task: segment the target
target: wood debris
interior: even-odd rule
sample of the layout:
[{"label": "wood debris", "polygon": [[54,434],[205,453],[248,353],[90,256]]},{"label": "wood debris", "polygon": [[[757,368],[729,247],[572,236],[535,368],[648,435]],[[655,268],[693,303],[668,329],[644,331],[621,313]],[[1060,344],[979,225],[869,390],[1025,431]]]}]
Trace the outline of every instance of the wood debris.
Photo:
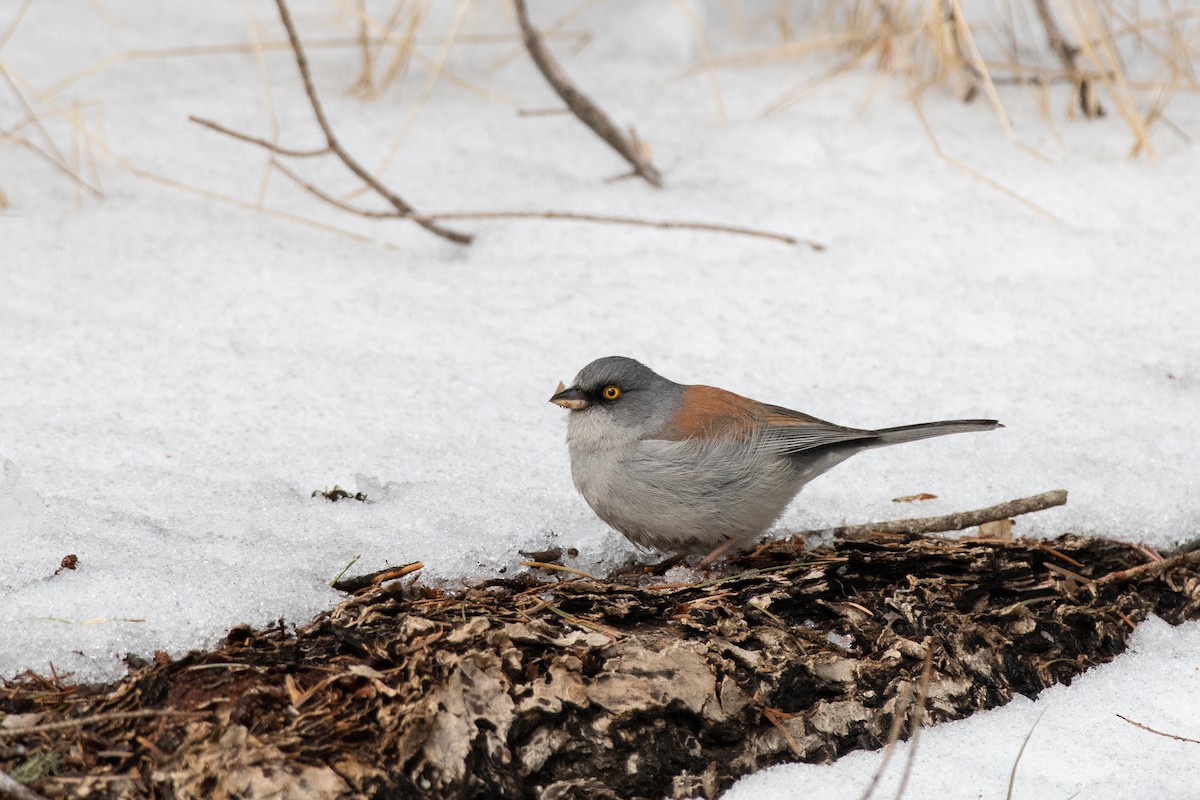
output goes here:
[{"label": "wood debris", "polygon": [[654,586],[649,575],[600,580],[564,572],[532,572],[450,592],[397,580],[369,588],[298,630],[236,628],[216,650],[135,665],[121,682],[92,688],[29,673],[0,688],[0,771],[19,775],[33,759],[55,767],[35,774],[28,787],[45,798],[239,797],[615,798],[714,797],[746,773],[789,760],[827,762],[851,750],[882,747],[891,733],[958,718],[1071,679],[1123,652],[1132,626],[1154,613],[1174,624],[1200,616],[1200,559],[1194,551],[1154,561],[1129,544],[1066,534],[1052,541],[947,539],[876,533],[810,551],[786,541],[764,545],[733,558],[717,578],[693,585]]}]

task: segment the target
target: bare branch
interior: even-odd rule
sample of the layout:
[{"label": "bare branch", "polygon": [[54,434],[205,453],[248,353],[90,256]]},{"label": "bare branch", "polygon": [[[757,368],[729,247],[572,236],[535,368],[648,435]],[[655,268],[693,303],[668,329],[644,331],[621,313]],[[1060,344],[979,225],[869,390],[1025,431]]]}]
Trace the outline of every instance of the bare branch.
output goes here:
[{"label": "bare branch", "polygon": [[1053,50],[1077,87],[1079,106],[1084,115],[1089,118],[1096,118],[1104,115],[1104,111],[1096,96],[1094,87],[1077,64],[1077,57],[1079,50],[1068,42],[1058,26],[1046,0],[1032,0],[1047,35],[1049,47]]},{"label": "bare branch", "polygon": [[302,158],[322,156],[332,152],[331,148],[327,145],[323,147],[305,150],[286,148],[262,138],[239,132],[207,119],[190,115],[189,120],[195,123],[236,139],[257,145],[281,156]]},{"label": "bare branch", "polygon": [[470,235],[442,227],[432,222],[418,219],[413,208],[354,159],[340,144],[327,118],[317,95],[304,51],[285,0],[276,0],[281,19],[287,32],[308,97],[318,124],[325,136],[329,148],[349,170],[355,174],[405,216],[411,217],[426,230],[460,244],[469,244],[472,239]]},{"label": "bare branch", "polygon": [[[219,132],[264,148],[280,156],[297,157],[312,157],[331,153],[371,189],[395,208],[398,213],[385,215],[394,217],[411,218],[420,226],[437,235],[460,244],[469,244],[472,239],[470,235],[446,228],[428,219],[418,218],[413,207],[364,168],[340,143],[325,113],[316,91],[304,51],[285,0],[275,1],[300,73],[309,102],[326,142],[324,149],[298,150],[283,148],[264,139],[235,131],[212,121],[191,116],[192,121]],[[375,214],[344,205],[289,172],[287,174],[311,192],[341,208],[366,216]]]},{"label": "bare branch", "polygon": [[[647,219],[566,211],[458,211],[442,213],[419,213],[370,173],[344,149],[331,125],[314,87],[306,58],[285,0],[275,0],[305,86],[305,93],[325,139],[325,148],[306,150],[284,148],[268,140],[237,131],[212,121],[192,116],[191,120],[212,130],[268,150],[278,156],[304,158],[332,154],[373,191],[388,202],[395,211],[377,211],[350,204],[315,186],[275,160],[274,166],[313,196],[349,213],[370,219],[408,218],[425,229],[456,242],[469,243],[473,238],[437,224],[452,219],[564,219],[568,221],[628,225],[636,227],[711,231],[715,233],[735,234],[779,241],[792,245],[802,244],[818,252],[824,251],[822,243],[772,231],[714,222],[691,222],[674,219]],[[634,141],[624,138],[592,102],[566,83],[576,101],[559,92],[575,113],[599,134],[601,130],[593,123],[596,118],[622,142],[623,154],[632,165],[636,174],[647,180],[658,179],[658,171],[640,156]],[[542,55],[550,59],[536,32],[529,28]],[[520,1],[520,11],[527,26],[529,20]],[[547,77],[551,82],[564,77],[558,70],[556,78]],[[548,68],[557,69],[552,60],[547,60]],[[601,133],[611,145],[612,140]]]},{"label": "bare branch", "polygon": [[[803,244],[817,252],[824,251],[825,245],[813,241],[775,232],[714,223],[647,219],[557,211],[481,211],[477,212],[450,212],[438,214],[422,215],[413,219],[436,220],[541,219],[627,225],[665,229],[684,229],[735,234],[768,239],[794,245]],[[406,216],[396,211],[378,211],[354,206],[331,195],[305,180],[276,160],[274,166],[304,189],[323,201],[350,213],[369,219],[402,218]]]},{"label": "bare branch", "polygon": [[827,246],[816,241],[770,231],[717,223],[666,220],[651,220],[633,217],[556,211],[482,211],[478,212],[448,212],[412,217],[418,220],[541,219],[577,221],[626,225],[667,229],[685,229],[742,235],[779,241],[788,244],[802,244],[817,252],[825,250]]},{"label": "bare branch", "polygon": [[1200,563],[1200,549],[1177,553],[1169,557],[1120,571],[1109,573],[1095,580],[1093,586],[1098,588],[1120,583],[1130,583],[1154,578],[1175,566]]},{"label": "bare branch", "polygon": [[327,193],[305,180],[278,161],[273,159],[272,165],[290,179],[322,201],[348,212],[360,216],[373,219],[387,219],[404,218],[408,216],[396,210],[388,211],[377,211],[354,206],[339,199]]},{"label": "bare branch", "polygon": [[[420,214],[354,159],[340,143],[317,95],[305,55],[285,0],[276,0],[281,19],[288,35],[310,105],[326,142],[325,147],[302,150],[282,147],[263,138],[236,131],[213,121],[193,116],[191,120],[212,130],[263,148],[278,156],[302,158],[333,154],[372,190],[392,206],[393,211],[377,211],[356,206],[339,199],[304,179],[275,159],[273,165],[301,187],[321,200],[342,210],[369,219],[407,218],[436,234],[463,244],[469,243],[473,237],[441,226],[440,222],[449,220],[528,219],[562,220],[671,229],[684,229],[741,235],[768,239],[794,245],[802,244],[817,252],[826,249],[822,243],[781,233],[720,223],[667,220],[651,220],[625,216],[555,211],[487,211]],[[642,157],[635,138],[625,139],[594,104],[570,85],[545,50],[536,32],[529,26],[523,3],[518,0],[524,28],[531,33],[536,43],[530,46],[541,66],[552,71],[556,77],[547,77],[560,93],[571,109],[624,155],[633,167],[636,174],[661,186],[657,170]],[[613,135],[621,144],[614,144]]]},{"label": "bare branch", "polygon": [[[936,517],[900,520],[839,527],[831,530],[834,536],[846,539],[860,538],[876,533],[922,535],[934,533],[961,530],[994,521],[1047,509],[1066,504],[1068,493],[1064,490],[1057,490],[1025,498],[1013,500],[986,508]],[[827,532],[822,529],[797,533],[799,537]]]},{"label": "bare branch", "polygon": [[540,34],[530,21],[527,10],[525,0],[513,0],[514,6],[526,48],[535,64],[550,85],[576,117],[608,144],[631,165],[635,173],[657,188],[661,188],[663,184],[660,172],[651,162],[645,151],[645,146],[632,131],[627,137],[594,102],[574,85],[545,46]]}]

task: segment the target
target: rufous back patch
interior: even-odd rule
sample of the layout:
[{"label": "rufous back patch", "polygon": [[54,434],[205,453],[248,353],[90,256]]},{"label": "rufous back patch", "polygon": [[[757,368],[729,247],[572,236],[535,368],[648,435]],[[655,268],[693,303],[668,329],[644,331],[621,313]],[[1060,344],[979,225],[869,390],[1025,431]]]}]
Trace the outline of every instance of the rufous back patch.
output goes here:
[{"label": "rufous back patch", "polygon": [[715,387],[700,385],[688,385],[685,389],[680,409],[672,420],[664,438],[675,440],[694,438],[730,438],[742,440],[749,438],[755,430],[765,426],[781,428],[822,424],[820,420],[783,407],[763,404],[749,398]]},{"label": "rufous back patch", "polygon": [[669,439],[701,438],[747,438],[763,419],[763,406],[755,401],[722,389],[700,385],[689,385],[685,389],[680,409],[670,423]]}]

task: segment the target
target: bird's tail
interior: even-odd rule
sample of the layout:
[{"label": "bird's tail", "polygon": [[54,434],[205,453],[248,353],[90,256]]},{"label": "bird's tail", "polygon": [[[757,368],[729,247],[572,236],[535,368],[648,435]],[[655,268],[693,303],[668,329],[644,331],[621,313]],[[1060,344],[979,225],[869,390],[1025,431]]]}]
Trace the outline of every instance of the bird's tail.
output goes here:
[{"label": "bird's tail", "polygon": [[878,446],[890,445],[951,434],[984,431],[1004,427],[997,420],[950,420],[910,425],[881,429],[874,432],[878,440]]}]

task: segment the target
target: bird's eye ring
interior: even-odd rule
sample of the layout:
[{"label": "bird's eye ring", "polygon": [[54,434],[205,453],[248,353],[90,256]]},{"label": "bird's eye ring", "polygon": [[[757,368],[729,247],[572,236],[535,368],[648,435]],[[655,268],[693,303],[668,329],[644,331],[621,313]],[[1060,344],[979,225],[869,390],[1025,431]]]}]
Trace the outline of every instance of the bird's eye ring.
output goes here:
[{"label": "bird's eye ring", "polygon": [[604,398],[611,401],[617,399],[621,393],[620,387],[614,385],[610,385],[605,388],[602,393]]}]

